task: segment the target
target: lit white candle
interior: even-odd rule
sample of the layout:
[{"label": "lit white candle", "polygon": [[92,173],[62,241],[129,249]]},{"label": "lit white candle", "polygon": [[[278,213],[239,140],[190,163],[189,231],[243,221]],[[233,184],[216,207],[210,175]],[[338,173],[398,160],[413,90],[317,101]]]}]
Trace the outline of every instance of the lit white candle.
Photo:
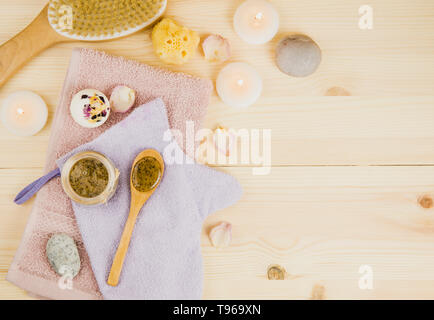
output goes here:
[{"label": "lit white candle", "polygon": [[241,39],[250,44],[262,44],[271,40],[277,33],[279,26],[279,16],[277,11],[270,2],[263,0],[247,0],[238,7],[234,16],[234,29]]},{"label": "lit white candle", "polygon": [[45,126],[48,115],[48,110],[45,102],[40,96],[30,91],[18,91],[10,95],[3,101],[0,115],[3,125],[11,132],[20,136],[30,136],[35,134],[41,130]]},{"label": "lit white candle", "polygon": [[262,80],[259,74],[253,67],[246,63],[238,62],[228,64],[222,69],[219,74],[216,81],[216,89],[219,96],[226,105],[243,108],[255,103],[260,96],[262,91]]}]

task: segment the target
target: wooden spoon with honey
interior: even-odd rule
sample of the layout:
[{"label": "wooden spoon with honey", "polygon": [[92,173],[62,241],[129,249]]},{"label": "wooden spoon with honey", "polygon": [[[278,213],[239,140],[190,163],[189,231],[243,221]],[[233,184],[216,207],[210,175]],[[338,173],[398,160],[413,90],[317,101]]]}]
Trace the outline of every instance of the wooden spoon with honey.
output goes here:
[{"label": "wooden spoon with honey", "polygon": [[152,149],[147,149],[138,154],[134,161],[131,172],[130,179],[131,199],[130,212],[119,244],[115,255],[107,282],[110,286],[117,286],[122,269],[124,261],[138,214],[145,203],[156,189],[160,182],[164,172],[164,162],[160,153]]}]

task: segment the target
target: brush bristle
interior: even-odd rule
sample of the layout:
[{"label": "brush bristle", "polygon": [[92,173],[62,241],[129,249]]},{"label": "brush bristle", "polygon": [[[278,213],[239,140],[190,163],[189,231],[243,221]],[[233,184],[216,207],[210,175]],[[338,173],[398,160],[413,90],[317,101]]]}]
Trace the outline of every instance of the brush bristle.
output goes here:
[{"label": "brush bristle", "polygon": [[154,22],[163,12],[166,6],[167,0],[50,0],[48,11],[49,22],[55,30],[65,36],[82,40],[102,40],[115,38],[130,34]]}]

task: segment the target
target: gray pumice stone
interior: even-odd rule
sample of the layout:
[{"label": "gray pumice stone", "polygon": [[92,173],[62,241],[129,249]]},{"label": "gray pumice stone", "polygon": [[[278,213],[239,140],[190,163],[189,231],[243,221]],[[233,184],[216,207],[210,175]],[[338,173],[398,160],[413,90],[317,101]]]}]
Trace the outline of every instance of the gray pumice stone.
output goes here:
[{"label": "gray pumice stone", "polygon": [[298,34],[288,36],[280,41],[276,49],[276,63],[278,67],[283,73],[296,77],[305,77],[315,72],[321,61],[321,50],[317,44],[308,36]]},{"label": "gray pumice stone", "polygon": [[61,276],[67,275],[73,278],[79,273],[81,266],[80,258],[76,244],[74,240],[69,236],[65,234],[59,233],[51,236],[47,243],[46,248],[46,252],[47,258],[50,264],[57,274]]}]

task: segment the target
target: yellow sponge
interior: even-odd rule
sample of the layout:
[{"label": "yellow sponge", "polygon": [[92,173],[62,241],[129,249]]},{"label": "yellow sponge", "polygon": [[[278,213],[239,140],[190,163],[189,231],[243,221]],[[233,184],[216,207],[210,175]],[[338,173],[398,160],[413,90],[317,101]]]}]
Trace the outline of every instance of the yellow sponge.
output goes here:
[{"label": "yellow sponge", "polygon": [[195,53],[200,41],[198,34],[194,31],[180,25],[168,18],[165,18],[157,24],[153,29],[152,34],[152,40],[155,52],[164,62],[174,64],[182,64],[189,60]]}]

